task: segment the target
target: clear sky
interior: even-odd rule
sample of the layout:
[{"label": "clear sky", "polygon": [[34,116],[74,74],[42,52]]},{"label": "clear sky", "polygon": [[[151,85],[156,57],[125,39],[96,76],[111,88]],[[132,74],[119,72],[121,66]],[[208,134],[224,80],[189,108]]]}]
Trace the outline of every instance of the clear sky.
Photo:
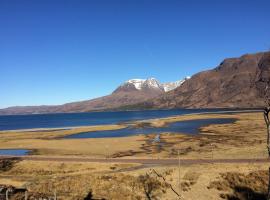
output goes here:
[{"label": "clear sky", "polygon": [[174,81],[203,70],[210,69],[216,66],[226,57],[236,57],[243,54],[269,50],[270,46],[270,0],[211,0],[174,0],[72,0],[0,0],[0,108],[18,105],[31,105],[60,104],[68,102],[93,98],[108,94],[126,79],[154,77],[162,82]]}]

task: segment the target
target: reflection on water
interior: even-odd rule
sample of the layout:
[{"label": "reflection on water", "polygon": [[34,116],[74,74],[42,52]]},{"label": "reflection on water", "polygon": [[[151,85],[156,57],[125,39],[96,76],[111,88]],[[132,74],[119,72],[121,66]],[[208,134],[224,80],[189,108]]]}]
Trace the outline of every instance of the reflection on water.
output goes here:
[{"label": "reflection on water", "polygon": [[153,127],[146,127],[136,128],[130,127],[118,130],[97,131],[89,132],[85,132],[77,134],[67,136],[64,138],[94,138],[115,137],[121,137],[134,135],[143,134],[158,134],[164,132],[177,133],[196,134],[199,132],[199,128],[203,126],[206,126],[210,124],[219,124],[232,123],[236,120],[234,119],[227,119],[218,118],[214,119],[207,119],[191,120],[172,123],[165,127],[161,127],[157,128]]},{"label": "reflection on water", "polygon": [[27,155],[29,152],[29,150],[21,149],[0,149],[0,155],[9,155],[18,156]]}]

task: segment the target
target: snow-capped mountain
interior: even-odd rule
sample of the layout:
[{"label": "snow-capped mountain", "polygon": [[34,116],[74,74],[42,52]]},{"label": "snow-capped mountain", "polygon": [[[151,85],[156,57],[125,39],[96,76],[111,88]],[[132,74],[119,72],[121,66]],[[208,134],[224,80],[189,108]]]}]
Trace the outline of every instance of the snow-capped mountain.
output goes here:
[{"label": "snow-capped mountain", "polygon": [[133,85],[137,90],[141,90],[142,88],[143,83],[147,80],[144,79],[131,79],[127,81],[120,86],[120,87],[128,85]]},{"label": "snow-capped mountain", "polygon": [[131,88],[132,87],[138,90],[147,89],[158,89],[163,90],[162,84],[156,79],[154,78],[149,78],[147,79],[131,79],[127,81],[120,85],[120,88],[127,87]]},{"label": "snow-capped mountain", "polygon": [[179,81],[167,83],[160,83],[157,79],[153,78],[149,78],[147,79],[131,79],[127,81],[122,84],[114,91],[111,94],[101,97],[84,101],[69,103],[61,105],[55,106],[39,106],[13,107],[5,109],[0,110],[0,114],[22,114],[45,113],[55,113],[59,112],[63,113],[68,112],[84,112],[102,110],[109,110],[127,107],[138,103],[145,102],[151,99],[156,98],[164,93],[172,90],[181,85],[187,78]]},{"label": "snow-capped mountain", "polygon": [[191,77],[185,77],[184,79],[173,82],[161,83],[156,79],[155,78],[141,79],[131,79],[125,82],[119,86],[116,90],[116,91],[123,90],[135,89],[136,90],[150,90],[148,89],[159,90],[165,92],[171,91],[172,90],[176,88],[182,84]]},{"label": "snow-capped mountain", "polygon": [[126,81],[117,88],[114,92],[126,91],[130,91],[134,90],[139,91],[155,91],[160,93],[164,92],[163,86],[162,85],[159,81],[154,78],[149,78],[147,79],[131,79],[127,81]]},{"label": "snow-capped mountain", "polygon": [[160,83],[157,79],[153,78],[149,78],[145,80],[142,85],[142,88],[147,88],[148,90],[148,88],[160,90],[163,90],[162,84],[160,84]]}]

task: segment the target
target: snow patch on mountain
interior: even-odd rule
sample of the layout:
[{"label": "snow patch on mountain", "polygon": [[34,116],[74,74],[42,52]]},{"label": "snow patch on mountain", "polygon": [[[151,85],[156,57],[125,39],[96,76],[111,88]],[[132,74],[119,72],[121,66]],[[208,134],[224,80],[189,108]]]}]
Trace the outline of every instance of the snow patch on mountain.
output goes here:
[{"label": "snow patch on mountain", "polygon": [[144,79],[131,79],[127,81],[120,86],[123,86],[129,84],[133,84],[134,86],[137,90],[141,90],[142,88],[143,83],[147,80]]},{"label": "snow patch on mountain", "polygon": [[173,82],[169,82],[165,83],[162,84],[163,87],[165,92],[167,92],[173,90],[183,84],[186,80],[190,79],[190,77],[188,76],[184,78],[184,79]]},{"label": "snow patch on mountain", "polygon": [[131,85],[135,87],[138,90],[147,89],[145,88],[151,89],[155,89],[162,90],[165,92],[171,91],[172,90],[178,87],[184,83],[184,82],[190,78],[188,76],[184,78],[184,79],[173,82],[161,83],[156,79],[155,78],[141,79],[131,79],[123,83],[120,87],[130,86]]},{"label": "snow patch on mountain", "polygon": [[147,78],[149,79],[145,79],[147,80],[143,83],[142,88],[146,88],[157,89],[163,90],[163,88],[159,81],[154,78]]}]

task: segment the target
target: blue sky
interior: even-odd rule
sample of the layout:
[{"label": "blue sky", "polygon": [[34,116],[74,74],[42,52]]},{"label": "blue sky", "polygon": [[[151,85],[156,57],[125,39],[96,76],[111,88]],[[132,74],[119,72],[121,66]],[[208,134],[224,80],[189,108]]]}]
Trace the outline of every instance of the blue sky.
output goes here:
[{"label": "blue sky", "polygon": [[65,0],[0,0],[0,108],[18,105],[31,105],[60,104],[68,102],[93,98],[108,94],[124,81],[133,78],[140,78],[155,77],[163,82],[174,81],[203,70],[210,69],[216,66],[226,57],[236,57],[243,54],[269,50],[270,46],[270,0],[256,0],[223,0],[218,1],[214,0],[197,1],[189,0],[122,0],[75,0],[71,1]]}]

